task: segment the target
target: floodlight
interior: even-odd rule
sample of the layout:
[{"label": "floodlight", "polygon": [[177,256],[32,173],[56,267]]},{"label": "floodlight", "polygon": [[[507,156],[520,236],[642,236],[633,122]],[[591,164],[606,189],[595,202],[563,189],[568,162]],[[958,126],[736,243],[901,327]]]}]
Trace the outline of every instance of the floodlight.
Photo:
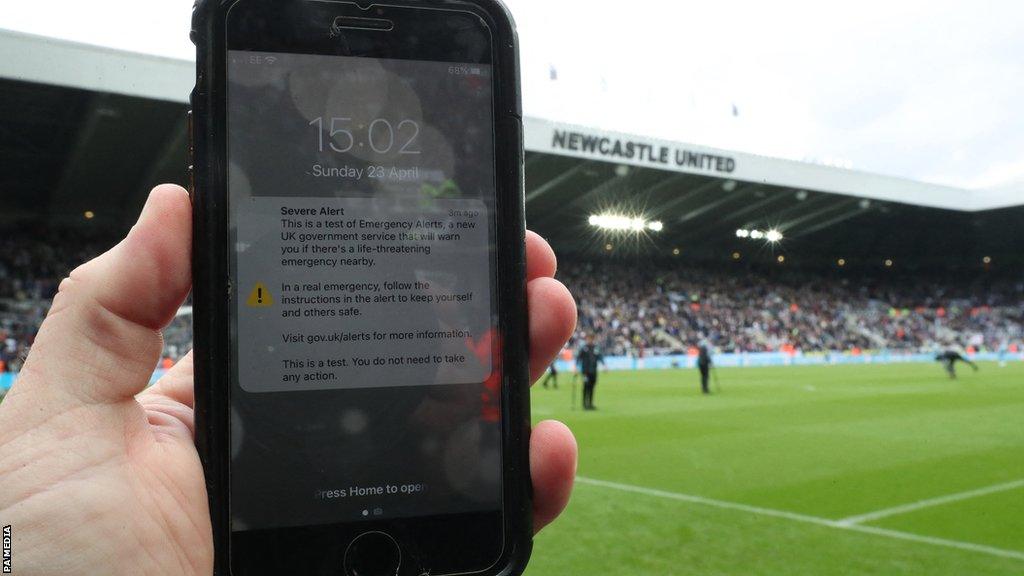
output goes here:
[{"label": "floodlight", "polygon": [[750,238],[755,240],[759,240],[764,238],[765,237],[765,233],[760,230],[752,230],[750,233]]},{"label": "floodlight", "polygon": [[601,214],[599,215],[593,215],[589,217],[588,222],[593,226],[603,229],[617,231],[638,231],[644,228],[645,224],[642,220],[622,215],[614,214]]},{"label": "floodlight", "polygon": [[751,233],[749,230],[745,229],[738,229],[736,232],[736,237],[741,238],[749,238]]},{"label": "floodlight", "polygon": [[660,221],[648,221],[640,217],[634,217],[617,214],[607,213],[603,214],[592,215],[587,219],[590,225],[604,230],[624,232],[641,232],[647,230],[658,232],[663,230],[665,225]]},{"label": "floodlight", "polygon": [[765,233],[765,239],[772,243],[777,243],[781,241],[784,237],[783,233],[776,229],[771,229]]}]

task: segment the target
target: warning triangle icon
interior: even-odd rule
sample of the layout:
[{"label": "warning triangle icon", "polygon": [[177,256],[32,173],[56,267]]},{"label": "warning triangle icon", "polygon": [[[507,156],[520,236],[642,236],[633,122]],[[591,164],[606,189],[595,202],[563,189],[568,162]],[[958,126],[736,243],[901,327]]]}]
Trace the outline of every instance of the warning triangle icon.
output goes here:
[{"label": "warning triangle icon", "polygon": [[253,308],[267,308],[273,306],[274,302],[272,295],[263,283],[257,282],[254,287],[247,300],[246,305]]}]

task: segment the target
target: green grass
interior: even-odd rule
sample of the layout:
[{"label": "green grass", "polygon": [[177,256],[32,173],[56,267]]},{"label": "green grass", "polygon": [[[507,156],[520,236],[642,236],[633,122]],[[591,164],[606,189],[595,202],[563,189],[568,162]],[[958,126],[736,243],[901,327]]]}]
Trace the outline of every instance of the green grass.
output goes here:
[{"label": "green grass", "polygon": [[[597,412],[570,411],[570,378],[563,374],[560,390],[533,390],[534,419],[560,418],[572,427],[581,445],[579,476],[808,516],[829,521],[1024,479],[1024,363],[1002,368],[987,363],[977,375],[961,368],[959,381],[949,381],[938,365],[916,365],[719,369],[723,394],[701,397],[695,370],[602,373],[596,396]],[[1011,557],[864,532],[581,483],[563,517],[537,537],[529,576],[724,575],[1024,575],[1024,487],[899,514],[862,524],[906,534],[1010,551]]]}]

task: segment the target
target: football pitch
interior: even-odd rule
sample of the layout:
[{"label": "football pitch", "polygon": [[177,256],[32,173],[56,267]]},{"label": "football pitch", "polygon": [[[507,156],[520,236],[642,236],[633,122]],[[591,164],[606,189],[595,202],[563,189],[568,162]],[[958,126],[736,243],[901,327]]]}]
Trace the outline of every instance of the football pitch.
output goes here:
[{"label": "football pitch", "polygon": [[595,396],[596,412],[570,409],[571,374],[561,374],[558,391],[536,387],[532,392],[534,420],[562,419],[574,430],[580,445],[579,480],[566,514],[537,537],[528,576],[796,575],[1024,575],[1024,362],[1003,368],[983,363],[978,374],[960,364],[960,380],[949,381],[938,364],[719,369],[721,393],[702,398],[696,370],[601,373]]}]

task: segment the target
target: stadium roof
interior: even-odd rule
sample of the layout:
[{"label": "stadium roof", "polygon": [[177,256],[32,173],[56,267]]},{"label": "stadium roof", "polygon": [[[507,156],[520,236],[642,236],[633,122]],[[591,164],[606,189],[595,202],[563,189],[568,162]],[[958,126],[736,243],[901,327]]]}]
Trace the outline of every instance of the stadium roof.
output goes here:
[{"label": "stadium roof", "polygon": [[[698,145],[601,131],[600,127],[567,126],[553,121],[526,117],[526,148],[531,151],[602,160],[684,173],[717,175],[743,181],[786,186],[947,209],[974,211],[1024,204],[1024,198],[1008,189],[976,191],[833,167],[716,149]],[[0,78],[10,79],[181,103],[186,102],[194,80],[194,64],[188,61],[121,51],[16,32],[0,30],[0,53],[13,56],[0,61]],[[715,162],[722,157],[729,162]]]},{"label": "stadium roof", "polygon": [[[822,260],[836,257],[900,258],[927,253],[973,261],[984,255],[1014,254],[1024,242],[1018,223],[1024,209],[996,210],[1023,204],[1021,196],[1009,190],[977,192],[856,171],[709,148],[698,145],[602,131],[599,127],[574,126],[528,116],[524,118],[527,154],[527,212],[530,225],[551,238],[561,250],[582,251],[606,248],[587,226],[587,216],[603,211],[641,215],[664,222],[664,231],[637,240],[660,251],[713,254],[755,250],[750,241],[735,237],[736,229],[779,228],[788,239],[780,245],[757,251],[769,253],[795,247]],[[0,89],[6,104],[0,112],[0,155],[8,166],[0,176],[9,217],[45,214],[52,218],[80,218],[86,209],[102,217],[123,218],[137,210],[150,186],[161,181],[183,181],[187,137],[184,110],[194,79],[194,65],[188,61],[139,54],[0,30]],[[609,242],[616,251],[623,242]]]}]

